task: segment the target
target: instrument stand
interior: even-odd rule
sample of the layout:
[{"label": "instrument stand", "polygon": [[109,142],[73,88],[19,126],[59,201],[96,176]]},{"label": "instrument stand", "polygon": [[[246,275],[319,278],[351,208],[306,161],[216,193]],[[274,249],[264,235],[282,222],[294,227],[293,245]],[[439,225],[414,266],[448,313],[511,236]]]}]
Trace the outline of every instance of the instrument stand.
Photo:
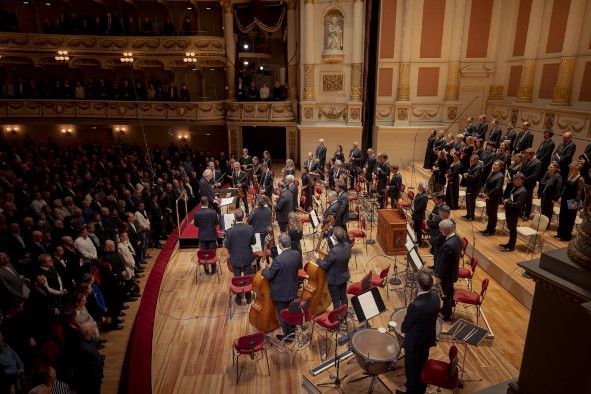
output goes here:
[{"label": "instrument stand", "polygon": [[397,286],[401,284],[401,280],[398,278],[397,261],[397,254],[395,254],[394,265],[393,275],[391,279],[390,277],[389,283],[392,285]]},{"label": "instrument stand", "polygon": [[448,331],[448,334],[452,335],[454,339],[464,343],[464,352],[462,364],[459,368],[461,371],[460,380],[462,387],[464,383],[469,382],[482,381],[482,378],[476,379],[464,379],[464,375],[467,374],[465,367],[468,345],[472,345],[476,347],[488,334],[488,330],[485,329],[463,319],[459,319]]},{"label": "instrument stand", "polygon": [[[347,378],[349,374],[346,374],[341,378],[339,374],[340,370],[340,359],[338,356],[338,331],[335,334],[334,353],[336,369],[336,375],[330,375],[330,379],[335,379],[333,380],[317,384],[318,388],[319,387],[335,386],[341,393],[345,393],[341,386],[343,380]],[[347,319],[347,314],[345,314],[343,319]],[[343,322],[341,319],[341,325]]]},{"label": "instrument stand", "polygon": [[[376,381],[376,380],[383,385],[383,386],[388,392],[394,394],[378,375],[371,375],[367,373],[364,372],[362,377],[357,378],[352,380],[348,383],[352,383],[366,379],[371,378],[371,380],[370,385],[368,389],[368,393],[372,393],[373,391],[373,387]],[[370,364],[373,362],[370,360],[366,359],[366,364]]]},{"label": "instrument stand", "polygon": [[[367,239],[366,240],[366,244],[371,245],[375,244],[377,242],[376,241],[373,237],[372,239],[373,228],[373,224],[375,220],[374,217],[374,207],[370,207],[372,208],[370,212],[369,211],[369,216],[368,220],[370,224],[369,238]],[[372,205],[374,204],[372,203],[371,203]]]}]

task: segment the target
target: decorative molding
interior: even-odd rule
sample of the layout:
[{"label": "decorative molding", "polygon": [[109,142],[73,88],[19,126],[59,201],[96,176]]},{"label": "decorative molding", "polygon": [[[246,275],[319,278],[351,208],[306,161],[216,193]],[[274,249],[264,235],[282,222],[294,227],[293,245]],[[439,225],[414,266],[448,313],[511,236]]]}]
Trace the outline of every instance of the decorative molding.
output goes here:
[{"label": "decorative molding", "polygon": [[318,115],[318,119],[322,120],[323,118],[327,120],[334,121],[340,120],[347,121],[347,105],[316,105]]},{"label": "decorative molding", "polygon": [[460,62],[450,63],[448,66],[447,84],[446,89],[445,100],[453,101],[458,100],[459,94],[460,69]]},{"label": "decorative molding", "polygon": [[456,106],[450,106],[448,107],[447,108],[447,121],[454,121],[458,116],[458,107]]},{"label": "decorative molding", "polygon": [[225,14],[232,14],[233,12],[233,7],[232,0],[220,0],[220,4]]},{"label": "decorative molding", "polygon": [[397,100],[402,101],[409,101],[410,87],[409,83],[410,81],[410,63],[403,63],[399,65],[399,79],[397,93]]},{"label": "decorative molding", "polygon": [[517,102],[532,102],[532,91],[534,78],[535,74],[536,60],[532,59],[528,60],[524,60],[522,66],[522,71],[520,80],[520,84],[518,88],[517,95]]},{"label": "decorative molding", "polygon": [[305,120],[312,120],[314,117],[314,107],[312,106],[303,106],[302,109],[303,116]]},{"label": "decorative molding", "polygon": [[289,64],[288,67],[288,97],[291,99],[296,99],[297,97],[297,65],[295,64]]},{"label": "decorative molding", "polygon": [[418,107],[413,106],[411,112],[412,116],[412,120],[421,120],[434,121],[439,119],[435,119],[439,113],[439,106],[416,106]]},{"label": "decorative molding", "polygon": [[75,100],[0,100],[0,116],[14,118],[39,118],[114,119],[173,120],[200,121],[224,121],[224,103],[220,101],[208,102],[193,102],[189,103],[171,102],[94,101],[90,100],[79,101]]},{"label": "decorative molding", "polygon": [[288,11],[291,10],[296,10],[297,8],[298,1],[296,0],[286,0],[285,3]]},{"label": "decorative molding", "polygon": [[362,94],[362,63],[352,63],[351,66],[351,84],[350,99],[353,101],[361,100]]},{"label": "decorative molding", "polygon": [[556,116],[557,115],[553,112],[546,112],[544,115],[544,130],[553,130],[554,128],[554,123]]},{"label": "decorative molding", "polygon": [[226,110],[226,120],[235,122],[244,121],[249,122],[253,121],[260,122],[278,122],[295,121],[296,118],[292,102],[288,101],[284,102],[233,102],[227,103]]},{"label": "decorative molding", "polygon": [[568,106],[570,103],[572,86],[576,61],[576,57],[563,57],[560,62],[556,85],[553,92],[553,98],[552,105],[559,105]]},{"label": "decorative molding", "polygon": [[314,100],[314,64],[304,64],[304,100],[310,101]]},{"label": "decorative molding", "polygon": [[410,108],[411,107],[397,107],[396,120],[403,122],[408,122],[409,120],[409,116],[408,112]]},{"label": "decorative molding", "polygon": [[503,99],[503,95],[504,85],[491,85],[489,89],[489,100],[501,100]]},{"label": "decorative molding", "polygon": [[344,59],[344,54],[343,50],[344,46],[344,29],[345,25],[344,20],[345,18],[343,12],[337,8],[330,8],[325,14],[323,19],[324,31],[323,38],[324,36],[324,50],[322,54],[322,58],[325,63],[342,63]]},{"label": "decorative molding", "polygon": [[321,73],[321,80],[322,92],[327,93],[342,93],[344,90],[344,73]]},{"label": "decorative molding", "polygon": [[296,160],[297,152],[297,128],[295,127],[287,127],[287,140],[288,150],[287,154],[288,158],[293,159],[291,160]]}]

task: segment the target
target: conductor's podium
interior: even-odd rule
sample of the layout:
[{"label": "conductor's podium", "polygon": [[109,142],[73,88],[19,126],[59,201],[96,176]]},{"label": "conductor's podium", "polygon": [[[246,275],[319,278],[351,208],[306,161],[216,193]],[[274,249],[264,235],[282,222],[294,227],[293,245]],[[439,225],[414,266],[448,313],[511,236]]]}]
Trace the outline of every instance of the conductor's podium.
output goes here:
[{"label": "conductor's podium", "polygon": [[407,252],[405,247],[406,239],[407,220],[404,211],[400,208],[396,209],[378,209],[378,218],[377,241],[387,255],[391,255],[406,254]]}]

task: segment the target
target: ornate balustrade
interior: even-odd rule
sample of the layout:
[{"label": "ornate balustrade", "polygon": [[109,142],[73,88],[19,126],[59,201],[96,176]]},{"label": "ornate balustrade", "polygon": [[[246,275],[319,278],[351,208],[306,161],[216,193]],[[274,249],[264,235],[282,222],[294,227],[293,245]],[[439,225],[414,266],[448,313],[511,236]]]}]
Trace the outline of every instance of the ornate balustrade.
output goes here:
[{"label": "ornate balustrade", "polygon": [[131,51],[136,59],[133,67],[159,67],[170,68],[187,66],[183,61],[185,52],[194,52],[197,59],[197,66],[206,67],[225,67],[225,50],[223,37],[209,36],[197,36],[151,37],[143,36],[137,37],[115,36],[86,36],[21,33],[0,33],[0,49],[2,49],[2,62],[14,64],[57,64],[54,58],[58,50],[68,50],[71,66],[84,66],[99,65],[103,67],[119,66],[121,53]]},{"label": "ornate balustrade", "polygon": [[290,122],[296,120],[296,115],[294,111],[294,104],[290,101],[280,101],[278,102],[230,102],[226,103],[226,120],[237,122]]},{"label": "ornate balustrade", "polygon": [[25,118],[29,119],[33,118],[88,119],[97,119],[130,120],[136,119],[153,120],[211,121],[224,121],[224,101],[196,102],[177,102],[117,101],[67,100],[0,100],[0,118],[10,118],[14,119]]}]

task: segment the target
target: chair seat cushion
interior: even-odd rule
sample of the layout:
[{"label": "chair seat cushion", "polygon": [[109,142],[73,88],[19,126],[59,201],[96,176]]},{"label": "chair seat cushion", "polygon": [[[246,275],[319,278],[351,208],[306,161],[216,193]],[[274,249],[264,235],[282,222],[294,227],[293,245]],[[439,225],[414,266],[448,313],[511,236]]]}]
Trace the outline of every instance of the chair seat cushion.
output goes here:
[{"label": "chair seat cushion", "polygon": [[497,220],[500,221],[506,221],[506,214],[503,212],[498,212],[497,215]]},{"label": "chair seat cushion", "polygon": [[462,279],[468,278],[468,279],[472,277],[472,273],[469,269],[462,267],[460,267],[458,273],[458,277]]},{"label": "chair seat cushion", "polygon": [[459,197],[465,197],[466,195],[466,191],[462,190],[460,190],[459,193]]},{"label": "chair seat cushion", "polygon": [[348,286],[346,293],[348,294],[356,296],[362,293],[362,285],[361,281],[357,282],[356,282]]},{"label": "chair seat cushion", "polygon": [[365,232],[362,230],[350,230],[348,233],[349,238],[364,238],[365,236]]},{"label": "chair seat cushion", "polygon": [[251,283],[250,285],[244,286],[239,286],[231,285],[230,287],[230,291],[234,294],[240,294],[245,293],[252,292],[253,288]]},{"label": "chair seat cushion", "polygon": [[350,202],[355,201],[357,201],[358,198],[357,195],[349,195],[348,198]]},{"label": "chair seat cushion", "polygon": [[479,294],[473,291],[465,289],[455,289],[453,297],[454,301],[462,303],[474,305],[478,305],[479,303],[479,298],[480,300]]},{"label": "chair seat cushion", "polygon": [[385,281],[386,278],[382,278],[374,273],[372,273],[371,285],[375,287],[380,287],[384,285]]},{"label": "chair seat cushion", "polygon": [[424,365],[421,376],[421,380],[426,384],[448,389],[454,389],[459,384],[457,373],[451,377],[449,375],[449,363],[442,361],[429,359]]},{"label": "chair seat cushion", "polygon": [[480,208],[484,208],[486,206],[486,202],[485,201],[477,200],[475,203],[475,207]]},{"label": "chair seat cushion", "polygon": [[310,223],[310,219],[309,216],[302,216],[300,217],[300,221],[302,224],[306,223]]},{"label": "chair seat cushion", "polygon": [[[258,252],[254,252],[253,255],[257,257],[262,257],[263,253],[262,251],[256,251]],[[272,250],[268,249],[265,252],[266,257],[271,255],[271,251]]]},{"label": "chair seat cushion", "polygon": [[212,258],[214,259],[209,259],[203,260],[199,259],[198,262],[201,265],[213,265],[217,264],[218,259],[216,258]]},{"label": "chair seat cushion", "polygon": [[315,323],[328,330],[332,330],[337,329],[340,325],[340,321],[330,322],[328,318],[330,312],[326,312],[314,318]]},{"label": "chair seat cushion", "polygon": [[308,278],[308,275],[304,269],[299,269],[298,272],[298,280],[301,281],[302,281]]},{"label": "chair seat cushion", "polygon": [[410,208],[412,204],[413,203],[407,202],[401,202],[399,205],[400,207],[405,208]]},{"label": "chair seat cushion", "polygon": [[236,352],[240,354],[251,354],[258,351],[262,350],[264,347],[264,342],[257,344],[253,347],[251,348],[243,348],[239,347],[238,342],[238,340],[235,340],[233,345]]},{"label": "chair seat cushion", "polygon": [[536,230],[530,227],[523,227],[519,226],[521,227],[517,227],[517,233],[524,236],[533,236],[537,234]]}]

